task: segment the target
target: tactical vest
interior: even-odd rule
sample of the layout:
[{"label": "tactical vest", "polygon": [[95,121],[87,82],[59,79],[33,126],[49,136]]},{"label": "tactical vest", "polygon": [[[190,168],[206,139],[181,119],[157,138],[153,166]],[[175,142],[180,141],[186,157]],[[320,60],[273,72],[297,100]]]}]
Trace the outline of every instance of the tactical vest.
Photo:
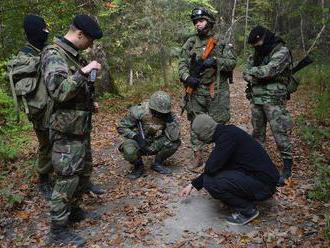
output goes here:
[{"label": "tactical vest", "polygon": [[16,57],[15,57],[7,64],[12,94],[14,99],[15,107],[17,114],[17,119],[19,122],[19,105],[23,108],[29,120],[43,122],[42,126],[46,127],[49,122],[45,119],[45,114],[47,107],[47,105],[50,100],[40,72],[40,51],[29,44],[21,50]]},{"label": "tactical vest", "polygon": [[[208,85],[214,82],[215,91],[216,93],[220,91],[221,84],[227,83],[228,75],[224,73],[221,73],[221,68],[217,68],[217,71],[213,68],[209,68],[203,71],[200,76],[201,86],[197,90],[197,94],[209,94],[209,90]],[[189,42],[188,49],[190,59],[195,52],[196,56],[196,60],[201,60],[204,51],[207,45],[208,40],[209,36],[202,39],[197,35],[193,35],[195,36],[190,37],[188,41]],[[210,54],[209,57],[218,57],[222,54],[225,47],[225,43],[220,43],[217,38],[217,44]]]},{"label": "tactical vest", "polygon": [[[287,92],[287,87],[291,73],[290,68],[290,64],[285,70],[275,77],[269,80],[260,80],[260,82],[256,84],[253,84],[252,89],[252,102],[255,104],[284,104],[287,98],[288,90]],[[271,57],[283,47],[282,42],[273,49],[271,53],[264,58],[260,66],[266,65],[271,61]]]},{"label": "tactical vest", "polygon": [[[89,100],[89,96],[86,89],[87,85],[87,79],[86,84],[81,86],[73,98],[65,102],[57,103],[54,104],[53,114],[50,119],[50,125],[51,129],[63,134],[70,135],[74,135],[83,136],[91,132],[91,112],[88,105]],[[68,69],[68,77],[70,77],[80,69],[83,65],[72,55],[63,48],[62,49],[61,42],[57,39],[55,39],[55,44],[47,46],[44,50],[43,54],[47,53],[50,50],[56,50],[66,62]]]}]

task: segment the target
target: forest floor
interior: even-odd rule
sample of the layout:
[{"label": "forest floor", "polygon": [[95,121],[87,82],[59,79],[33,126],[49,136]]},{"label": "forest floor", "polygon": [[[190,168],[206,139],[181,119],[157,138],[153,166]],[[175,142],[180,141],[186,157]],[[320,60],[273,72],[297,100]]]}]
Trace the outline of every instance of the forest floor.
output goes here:
[{"label": "forest floor", "polygon": [[[271,199],[259,204],[260,216],[251,223],[242,227],[233,227],[226,224],[223,218],[231,212],[218,201],[214,200],[203,190],[199,192],[193,191],[191,197],[185,200],[180,199],[178,192],[199,174],[187,170],[192,157],[189,139],[189,124],[185,115],[180,116],[180,93],[171,93],[174,100],[174,110],[181,124],[182,144],[180,148],[167,164],[174,171],[173,175],[161,175],[151,170],[152,157],[146,158],[146,176],[133,181],[126,178],[131,166],[122,158],[117,149],[121,140],[116,131],[116,124],[126,112],[128,100],[118,99],[106,100],[99,113],[95,115],[93,122],[92,146],[95,166],[92,180],[106,189],[107,193],[101,196],[89,195],[84,196],[83,207],[91,211],[97,211],[101,217],[97,219],[88,219],[74,225],[74,229],[88,240],[87,247],[197,247],[329,247],[324,238],[324,213],[330,207],[324,203],[307,199],[306,194],[313,186],[314,171],[310,163],[310,151],[300,138],[295,126],[291,135],[293,145],[295,165],[293,171],[293,178],[287,186],[278,189],[275,195]],[[45,240],[49,227],[48,205],[35,189],[33,185],[23,185],[18,189],[26,192],[26,200],[17,208],[7,213],[3,213],[0,234],[0,247],[41,247],[45,245]],[[245,86],[242,78],[236,77],[236,81],[231,87],[231,123],[235,124],[251,133],[250,114],[249,105],[244,92]],[[294,120],[309,109],[308,98],[298,92],[288,104],[288,108]],[[266,148],[276,165],[282,167],[274,139],[268,129]],[[26,151],[26,156],[31,156],[36,150],[36,144]]]}]

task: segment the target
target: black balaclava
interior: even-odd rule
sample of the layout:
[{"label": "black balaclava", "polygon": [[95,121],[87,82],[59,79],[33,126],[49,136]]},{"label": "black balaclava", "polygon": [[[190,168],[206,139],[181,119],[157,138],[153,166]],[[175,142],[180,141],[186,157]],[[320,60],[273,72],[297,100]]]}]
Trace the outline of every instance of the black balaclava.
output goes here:
[{"label": "black balaclava", "polygon": [[35,15],[27,15],[24,20],[24,28],[27,39],[30,44],[41,50],[46,45],[47,37],[48,39],[48,34],[45,30],[47,26],[43,18],[40,17]]},{"label": "black balaclava", "polygon": [[258,27],[253,28],[250,33],[248,39],[248,43],[250,44],[254,44],[256,43],[263,38],[264,39],[263,44],[264,45],[254,47],[255,49],[254,62],[254,66],[259,66],[262,62],[262,61],[274,48],[278,43],[284,43],[284,41],[279,37],[275,36],[275,34],[269,30],[261,26],[256,26]]}]

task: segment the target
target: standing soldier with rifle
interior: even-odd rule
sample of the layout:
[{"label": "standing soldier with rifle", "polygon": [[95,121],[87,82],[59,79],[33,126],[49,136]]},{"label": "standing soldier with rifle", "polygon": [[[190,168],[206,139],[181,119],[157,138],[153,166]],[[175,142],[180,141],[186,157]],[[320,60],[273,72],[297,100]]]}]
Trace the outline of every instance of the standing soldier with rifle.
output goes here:
[{"label": "standing soldier with rifle", "polygon": [[246,91],[247,97],[251,103],[253,133],[253,137],[263,145],[265,144],[267,122],[269,122],[270,126],[283,161],[283,168],[279,182],[279,185],[283,185],[285,180],[291,177],[293,161],[292,152],[292,145],[289,137],[289,133],[292,127],[292,120],[290,114],[286,108],[286,103],[289,98],[291,93],[296,90],[296,82],[293,77],[292,74],[312,62],[307,57],[294,68],[292,68],[292,56],[284,41],[269,30],[261,26],[256,26],[250,33],[248,39],[248,43],[252,45],[255,50],[254,54],[248,58],[247,67],[243,73],[243,77],[248,83]]},{"label": "standing soldier with rifle", "polygon": [[[196,29],[197,33],[188,39],[183,46],[179,63],[179,76],[184,85],[186,93],[184,100],[183,112],[186,109],[188,120],[192,123],[197,114],[208,113],[216,122],[224,124],[230,120],[229,81],[232,72],[236,64],[236,58],[231,44],[227,44],[219,37],[215,36],[213,28],[215,21],[213,14],[209,10],[199,7],[192,10],[191,19]],[[193,131],[191,131],[191,142],[194,153],[194,160],[191,167],[194,168],[203,165],[201,151],[203,143],[199,141]]]},{"label": "standing soldier with rifle", "polygon": [[[70,223],[81,221],[87,216],[87,213],[79,207],[79,201],[83,192],[90,191],[97,193],[102,193],[102,190],[91,184],[90,177],[92,170],[91,137],[91,120],[95,105],[93,97],[93,84],[89,81],[94,81],[95,75],[95,70],[100,70],[101,66],[97,61],[93,61],[87,64],[80,56],[79,51],[84,50],[92,46],[94,40],[102,38],[102,32],[98,24],[94,19],[87,15],[78,15],[74,19],[67,34],[63,37],[55,38],[54,44],[47,46],[43,52],[41,61],[42,67],[42,75],[49,93],[54,103],[50,120],[50,139],[52,143],[52,162],[56,176],[56,180],[50,202],[50,212],[51,224],[48,243],[53,244],[66,244],[80,245],[86,242],[83,238],[69,230]],[[93,74],[93,80],[89,80],[90,74]]]}]

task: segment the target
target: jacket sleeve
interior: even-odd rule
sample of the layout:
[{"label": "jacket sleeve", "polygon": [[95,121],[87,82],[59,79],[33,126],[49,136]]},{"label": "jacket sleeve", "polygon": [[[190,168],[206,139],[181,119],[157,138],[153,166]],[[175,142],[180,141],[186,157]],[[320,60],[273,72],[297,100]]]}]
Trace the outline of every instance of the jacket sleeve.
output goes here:
[{"label": "jacket sleeve", "polygon": [[186,42],[181,49],[181,53],[180,54],[178,72],[179,70],[179,76],[181,80],[185,81],[190,75],[189,71],[190,63],[190,50],[192,49],[193,43],[193,38],[189,38]]},{"label": "jacket sleeve", "polygon": [[117,129],[118,133],[125,137],[125,138],[132,139],[137,134],[136,129],[137,131],[137,120],[132,112],[132,109],[130,109],[128,114],[122,118],[118,124]]},{"label": "jacket sleeve", "polygon": [[180,139],[180,126],[175,117],[173,115],[174,121],[170,123],[166,123],[165,134],[167,138],[171,141],[176,141]]},{"label": "jacket sleeve", "polygon": [[191,181],[191,183],[195,189],[199,191],[200,190],[204,187],[204,175],[206,174],[202,173],[201,175]]},{"label": "jacket sleeve", "polygon": [[224,71],[228,72],[229,71],[233,71],[236,65],[237,61],[237,57],[236,55],[232,44],[224,44],[219,46],[223,47],[220,49],[220,53],[217,57],[218,66],[220,69],[220,71]]},{"label": "jacket sleeve", "polygon": [[234,152],[236,148],[236,144],[237,142],[235,137],[232,133],[224,132],[220,134],[220,135],[215,142],[215,146],[208,159],[205,166],[205,173],[208,175],[212,176],[216,174],[223,169],[223,168],[231,158],[231,157]]},{"label": "jacket sleeve", "polygon": [[282,47],[279,51],[275,52],[271,57],[270,61],[268,64],[259,66],[251,67],[252,68],[246,70],[248,74],[259,79],[269,79],[274,77],[281,73],[290,65],[291,61],[291,57],[288,48],[284,47]]},{"label": "jacket sleeve", "polygon": [[45,51],[42,57],[42,75],[46,86],[50,95],[55,102],[65,102],[75,97],[81,87],[87,82],[87,78],[81,74],[77,71],[74,75],[69,75],[69,69],[66,60],[62,56],[58,50],[54,49],[49,49]]}]

